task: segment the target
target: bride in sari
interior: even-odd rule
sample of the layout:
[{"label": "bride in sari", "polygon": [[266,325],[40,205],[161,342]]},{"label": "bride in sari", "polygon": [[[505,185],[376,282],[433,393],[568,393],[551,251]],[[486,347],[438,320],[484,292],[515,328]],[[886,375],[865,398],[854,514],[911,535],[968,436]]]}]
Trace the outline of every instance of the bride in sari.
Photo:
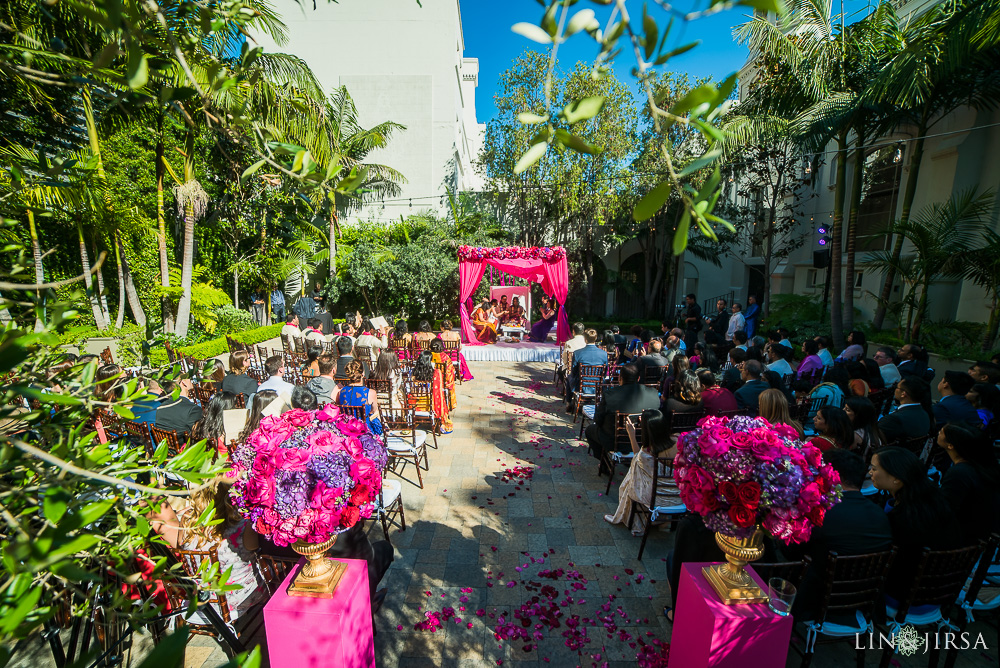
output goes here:
[{"label": "bride in sari", "polygon": [[519,303],[519,297],[514,296],[510,307],[507,312],[507,316],[503,324],[513,327],[517,327],[524,328],[526,325],[525,310]]},{"label": "bride in sari", "polygon": [[484,301],[480,306],[475,309],[471,315],[472,324],[476,331],[476,336],[477,340],[483,343],[495,343],[497,339],[497,327],[489,301]]}]

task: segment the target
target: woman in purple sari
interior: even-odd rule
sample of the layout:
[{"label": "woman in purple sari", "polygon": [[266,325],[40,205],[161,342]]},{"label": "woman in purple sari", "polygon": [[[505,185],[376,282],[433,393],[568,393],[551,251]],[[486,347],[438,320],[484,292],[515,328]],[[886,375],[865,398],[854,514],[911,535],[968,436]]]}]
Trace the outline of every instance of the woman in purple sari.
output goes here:
[{"label": "woman in purple sari", "polygon": [[533,342],[545,342],[556,320],[557,311],[554,299],[550,299],[543,301],[541,312],[542,318],[533,324],[528,339]]}]

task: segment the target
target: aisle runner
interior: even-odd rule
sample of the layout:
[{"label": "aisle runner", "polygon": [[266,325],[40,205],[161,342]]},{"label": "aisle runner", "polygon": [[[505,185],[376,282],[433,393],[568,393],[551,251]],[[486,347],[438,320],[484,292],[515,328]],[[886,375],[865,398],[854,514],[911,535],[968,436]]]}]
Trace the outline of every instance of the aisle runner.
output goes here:
[{"label": "aisle runner", "polygon": [[467,361],[503,361],[526,362],[549,362],[554,363],[559,360],[560,347],[556,344],[527,342],[515,343],[501,343],[478,346],[463,346],[462,352]]}]

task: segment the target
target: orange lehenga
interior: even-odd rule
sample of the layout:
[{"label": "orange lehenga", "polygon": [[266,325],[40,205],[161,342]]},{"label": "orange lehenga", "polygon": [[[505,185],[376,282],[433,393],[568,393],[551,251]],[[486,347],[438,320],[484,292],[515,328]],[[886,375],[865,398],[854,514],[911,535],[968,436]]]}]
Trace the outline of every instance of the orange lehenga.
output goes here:
[{"label": "orange lehenga", "polygon": [[[449,410],[453,410],[457,407],[456,376],[455,367],[453,361],[448,353],[433,353],[433,360],[436,365],[443,364],[445,370],[443,374],[443,386],[444,390],[447,394]],[[440,368],[435,369],[440,372]]]},{"label": "orange lehenga", "polygon": [[440,420],[440,432],[444,434],[453,432],[453,424],[450,419],[449,402],[446,394],[447,390],[443,377],[439,369],[435,369],[431,389],[431,407],[426,406],[426,399],[410,394],[406,397],[408,406],[418,411],[431,411]]},{"label": "orange lehenga", "polygon": [[486,312],[480,306],[472,313],[472,323],[476,331],[476,336],[477,340],[483,343],[495,343],[497,339],[497,327],[496,323],[490,321]]}]

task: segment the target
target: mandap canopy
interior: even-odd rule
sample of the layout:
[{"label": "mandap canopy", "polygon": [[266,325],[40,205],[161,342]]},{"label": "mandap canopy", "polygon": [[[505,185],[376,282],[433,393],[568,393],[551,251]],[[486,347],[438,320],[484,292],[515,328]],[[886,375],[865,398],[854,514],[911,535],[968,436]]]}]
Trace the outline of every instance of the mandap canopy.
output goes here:
[{"label": "mandap canopy", "polygon": [[557,322],[557,340],[560,344],[570,338],[570,330],[564,305],[567,298],[569,274],[566,253],[563,247],[511,247],[489,248],[461,246],[458,250],[460,285],[460,309],[462,340],[470,345],[478,345],[467,304],[479,285],[488,266],[516,277],[539,283],[544,293],[555,299],[559,306]]}]

